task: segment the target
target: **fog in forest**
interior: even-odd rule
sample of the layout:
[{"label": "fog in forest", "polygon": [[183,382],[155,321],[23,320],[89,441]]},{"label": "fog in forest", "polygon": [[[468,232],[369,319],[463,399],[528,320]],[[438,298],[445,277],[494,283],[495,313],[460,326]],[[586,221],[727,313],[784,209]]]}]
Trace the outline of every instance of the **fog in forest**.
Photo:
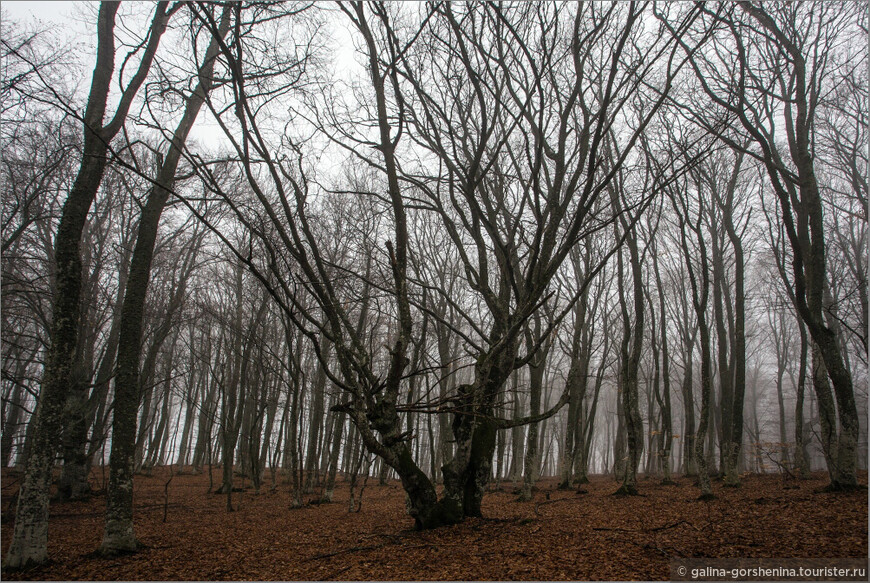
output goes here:
[{"label": "fog in forest", "polygon": [[288,499],[274,510],[292,522],[294,510],[341,500],[353,511],[364,489],[396,484],[402,528],[425,531],[488,516],[486,497],[505,492],[521,503],[606,478],[612,491],[631,496],[679,481],[680,497],[713,501],[761,474],[797,483],[816,475],[835,502],[866,488],[868,451],[867,5],[854,2],[731,2],[503,3],[106,2],[65,7],[42,3],[3,4],[0,50],[2,237],[2,426],[4,570],[43,564],[51,554],[55,506],[98,498],[99,539],[86,551],[112,555],[139,550],[137,485],[160,475],[168,509],[175,476],[195,476],[227,512],[240,510],[247,496],[279,492]]}]

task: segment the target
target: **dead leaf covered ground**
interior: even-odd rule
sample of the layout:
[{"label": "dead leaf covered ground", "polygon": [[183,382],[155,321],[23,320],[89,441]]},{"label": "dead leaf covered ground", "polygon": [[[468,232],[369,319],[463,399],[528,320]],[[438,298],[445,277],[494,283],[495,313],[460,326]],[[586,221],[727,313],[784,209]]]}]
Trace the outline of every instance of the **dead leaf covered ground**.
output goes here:
[{"label": "dead leaf covered ground", "polygon": [[[460,525],[416,533],[404,509],[404,494],[397,481],[385,486],[367,484],[359,513],[348,513],[348,485],[340,480],[333,503],[290,510],[288,486],[280,484],[276,493],[234,492],[235,512],[227,513],[224,496],[207,493],[208,475],[177,474],[169,484],[167,500],[163,491],[170,472],[164,468],[135,479],[136,532],[145,549],[134,555],[106,559],[94,555],[102,534],[105,497],[99,494],[86,501],[51,505],[48,566],[3,575],[3,579],[64,580],[468,580],[668,580],[671,557],[868,557],[868,500],[866,487],[855,493],[815,493],[826,481],[823,473],[785,489],[779,475],[747,476],[741,489],[723,488],[721,482],[714,483],[715,501],[697,502],[698,490],[685,478],[675,486],[661,486],[656,479],[640,479],[641,497],[611,497],[618,485],[610,478],[597,477],[580,492],[555,490],[555,480],[543,480],[532,502],[518,502],[507,483],[504,490],[486,494],[483,519],[469,519]],[[18,487],[18,477],[4,470],[2,535],[4,556],[12,535],[14,510],[9,501]],[[101,482],[97,471],[92,483]]]}]

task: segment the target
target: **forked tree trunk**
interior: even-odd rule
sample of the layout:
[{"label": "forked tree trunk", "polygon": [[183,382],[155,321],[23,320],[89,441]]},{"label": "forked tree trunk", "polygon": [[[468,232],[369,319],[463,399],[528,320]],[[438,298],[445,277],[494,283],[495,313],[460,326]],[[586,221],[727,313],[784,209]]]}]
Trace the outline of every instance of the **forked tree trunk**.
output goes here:
[{"label": "forked tree trunk", "polygon": [[[688,203],[683,192],[671,193],[671,198],[679,219],[680,241],[683,253],[683,258],[690,281],[692,301],[697,322],[697,327],[700,337],[701,361],[701,415],[697,433],[694,437],[694,460],[698,470],[698,479],[701,492],[700,498],[705,500],[713,497],[704,442],[707,436],[711,412],[710,402],[712,395],[712,363],[710,330],[707,321],[707,311],[710,285],[709,264],[705,236],[701,228],[703,207],[698,209],[696,218],[691,218]],[[698,257],[699,265],[694,265],[686,233],[687,227],[693,231],[698,247]],[[684,381],[684,395],[691,392],[691,386],[686,387]],[[701,181],[695,176],[695,183],[700,190]]]},{"label": "forked tree trunk", "polygon": [[[529,426],[528,438],[524,463],[525,468],[523,486],[519,500],[531,500],[533,487],[539,476],[540,468],[540,450],[539,438],[540,428],[538,422],[531,422]],[[540,415],[545,369],[550,346],[547,342],[538,349],[538,353],[529,364],[530,415],[535,416]],[[541,316],[537,311],[534,317],[534,336],[527,330],[527,346],[530,351],[541,333]]]},{"label": "forked tree trunk", "polygon": [[[771,9],[742,2],[739,6],[763,30],[785,65],[779,72],[779,81],[789,83],[788,93],[769,106],[777,110],[783,104],[784,126],[789,145],[788,154],[795,170],[785,171],[777,145],[740,111],[740,120],[746,130],[768,153],[763,161],[779,203],[781,219],[792,250],[791,275],[794,304],[816,347],[813,352],[823,361],[830,384],[814,371],[815,387],[825,393],[819,395],[820,408],[827,399],[832,384],[841,431],[836,439],[836,452],[830,452],[831,490],[851,490],[857,488],[857,447],[860,429],[852,376],[840,345],[839,324],[832,318],[826,321],[830,305],[826,298],[828,274],[824,204],[817,177],[813,152],[815,120],[819,95],[815,88],[818,78],[813,68],[817,58],[803,52],[808,45],[801,42],[799,29],[790,12],[784,24]],[[827,439],[829,446],[833,445],[833,439]],[[745,104],[741,98],[734,103]]]},{"label": "forked tree trunk", "polygon": [[[588,301],[589,296],[588,288],[580,297],[574,311],[574,328],[572,339],[570,364],[566,379],[567,389],[570,393],[569,398],[561,472],[559,489],[570,489],[581,457],[580,452],[583,446],[584,425],[583,408],[588,386],[588,374],[590,365],[591,345],[592,335],[587,321]],[[575,270],[579,267],[576,261]]]},{"label": "forked tree trunk", "polygon": [[55,240],[56,286],[53,303],[50,345],[47,354],[39,402],[32,421],[33,441],[20,491],[12,540],[4,563],[6,568],[15,569],[45,562],[47,558],[48,509],[51,472],[62,430],[64,405],[70,389],[73,362],[78,340],[82,267],[80,251],[81,237],[89,211],[100,185],[106,168],[108,145],[120,130],[135,95],[145,78],[170,15],[168,4],[157,6],[151,25],[147,43],[139,68],[124,89],[113,120],[104,126],[104,117],[114,66],[114,28],[118,2],[105,2],[100,7],[97,24],[97,59],[84,118],[84,140],[81,166],[63,209]]}]

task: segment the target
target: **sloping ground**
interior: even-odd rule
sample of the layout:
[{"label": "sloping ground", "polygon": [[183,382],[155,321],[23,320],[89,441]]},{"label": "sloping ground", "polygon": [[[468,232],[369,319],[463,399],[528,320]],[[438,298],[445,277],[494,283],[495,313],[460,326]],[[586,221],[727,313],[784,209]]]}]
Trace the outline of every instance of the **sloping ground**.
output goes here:
[{"label": "sloping ground", "polygon": [[[404,495],[397,482],[380,488],[369,480],[359,513],[348,513],[348,486],[340,482],[334,503],[289,510],[288,486],[280,485],[277,493],[233,493],[238,511],[226,513],[225,497],[207,493],[208,475],[175,475],[168,487],[168,500],[163,497],[169,470],[159,468],[152,477],[136,476],[136,533],[146,548],[138,554],[109,559],[92,555],[101,539],[105,498],[97,495],[89,501],[52,505],[49,565],[23,572],[3,573],[3,579],[192,580],[389,580],[438,579],[471,580],[491,579],[574,580],[668,579],[670,557],[868,557],[868,490],[845,494],[814,493],[826,480],[821,473],[786,490],[779,475],[747,476],[741,489],[727,489],[715,482],[716,501],[696,502],[698,490],[685,478],[676,486],[661,486],[655,479],[640,480],[642,497],[610,497],[617,485],[611,478],[595,478],[584,493],[556,491],[554,480],[544,480],[533,501],[519,503],[510,491],[488,493],[484,501],[485,519],[470,519],[458,526],[414,533],[411,520],[404,512]],[[18,487],[15,475],[3,473],[3,555],[13,532],[10,497]],[[91,483],[101,482],[97,472]]]}]

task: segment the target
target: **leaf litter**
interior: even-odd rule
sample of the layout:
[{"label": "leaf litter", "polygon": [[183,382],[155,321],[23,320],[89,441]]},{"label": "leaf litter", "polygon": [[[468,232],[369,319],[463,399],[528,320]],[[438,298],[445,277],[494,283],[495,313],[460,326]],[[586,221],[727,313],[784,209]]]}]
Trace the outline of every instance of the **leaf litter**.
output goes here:
[{"label": "leaf litter", "polygon": [[[151,476],[135,476],[135,532],[144,548],[135,554],[104,559],[94,553],[102,537],[105,496],[99,493],[84,501],[51,504],[48,565],[3,575],[3,579],[64,580],[669,580],[669,560],[680,557],[868,557],[868,500],[866,487],[851,493],[818,493],[827,481],[823,472],[785,486],[780,475],[748,475],[740,488],[726,488],[716,481],[713,502],[698,502],[698,490],[687,477],[667,486],[652,478],[639,480],[641,496],[611,497],[618,484],[610,477],[595,477],[582,490],[556,490],[556,479],[542,479],[532,501],[519,502],[510,482],[484,496],[483,518],[471,518],[458,525],[419,532],[405,513],[404,494],[398,482],[366,486],[360,512],[348,512],[349,486],[339,478],[333,503],[317,504],[320,490],[304,497],[310,503],[299,509],[290,509],[289,485],[280,483],[273,493],[266,485],[259,495],[251,489],[233,493],[234,512],[226,512],[226,496],[208,493],[208,474],[176,473],[164,493],[170,469],[157,467]],[[2,537],[5,556],[14,525],[14,495],[20,480],[4,469]]]}]

